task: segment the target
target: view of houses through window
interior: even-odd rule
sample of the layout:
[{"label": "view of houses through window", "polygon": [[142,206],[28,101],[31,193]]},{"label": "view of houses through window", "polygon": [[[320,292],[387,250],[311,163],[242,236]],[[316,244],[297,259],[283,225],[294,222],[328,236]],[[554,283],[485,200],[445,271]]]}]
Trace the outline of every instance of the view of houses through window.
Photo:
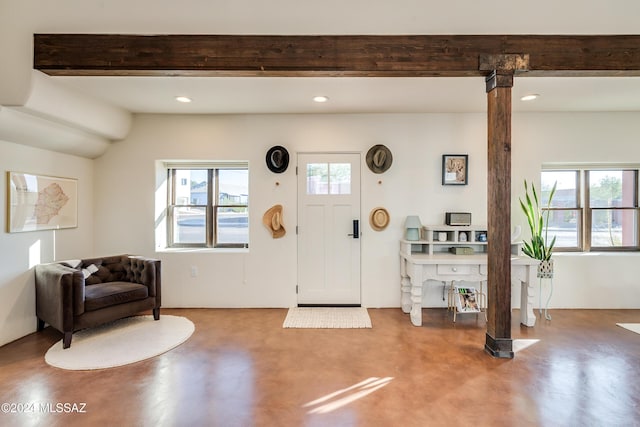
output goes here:
[{"label": "view of houses through window", "polygon": [[214,165],[206,168],[173,167],[168,169],[169,187],[168,199],[169,247],[248,247],[249,240],[248,215],[248,169],[246,165]]},{"label": "view of houses through window", "polygon": [[585,168],[546,170],[541,171],[541,187],[540,191],[541,205],[547,207],[551,188],[557,182],[556,192],[547,213],[549,220],[549,241],[556,235],[556,250],[592,251],[631,250],[640,250],[639,237],[638,176],[638,169],[630,168],[603,168]]}]

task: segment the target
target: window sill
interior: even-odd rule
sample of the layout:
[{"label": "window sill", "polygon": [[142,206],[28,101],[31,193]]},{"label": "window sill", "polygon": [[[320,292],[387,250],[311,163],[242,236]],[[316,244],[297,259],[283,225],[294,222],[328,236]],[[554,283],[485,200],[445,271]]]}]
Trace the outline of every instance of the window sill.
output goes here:
[{"label": "window sill", "polygon": [[552,257],[580,257],[591,256],[589,257],[598,256],[603,256],[607,257],[616,256],[640,256],[640,251],[604,251],[582,252],[575,251],[573,252],[554,252]]},{"label": "window sill", "polygon": [[154,251],[157,253],[249,253],[249,248],[158,248]]}]

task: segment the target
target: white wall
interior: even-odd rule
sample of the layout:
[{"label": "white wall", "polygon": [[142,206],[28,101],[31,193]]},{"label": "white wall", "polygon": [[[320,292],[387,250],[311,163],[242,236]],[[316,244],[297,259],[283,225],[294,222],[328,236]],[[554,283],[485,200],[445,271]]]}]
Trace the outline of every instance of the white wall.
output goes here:
[{"label": "white wall", "polygon": [[[416,114],[402,115],[173,116],[137,115],[130,137],[113,145],[100,159],[91,160],[0,141],[0,187],[6,189],[6,171],[20,171],[77,178],[79,186],[79,227],[75,229],[7,234],[5,209],[0,210],[0,254],[0,345],[35,331],[35,298],[32,267],[35,263],[63,259],[124,253],[158,256],[163,260],[163,298],[165,307],[286,307],[295,303],[296,264],[295,214],[296,204],[295,153],[299,151],[360,151],[364,156],[369,147],[382,142],[392,150],[395,159],[390,171],[376,176],[363,163],[362,182],[362,285],[364,306],[399,306],[398,244],[405,215],[419,214],[424,223],[442,223],[444,211],[472,211],[474,223],[486,222],[486,122],[484,114]],[[154,246],[155,161],[159,159],[238,159],[250,161],[250,183],[251,247],[249,253],[156,253]],[[517,203],[523,179],[537,179],[541,162],[640,162],[640,113],[549,114],[516,114],[513,123],[513,190],[512,207],[513,223],[524,225]],[[550,307],[581,308],[640,308],[640,253],[596,254],[556,254],[555,288]],[[471,161],[468,187],[441,186],[441,155],[445,153],[468,153]],[[283,203],[288,235],[274,241],[261,223],[262,213],[275,203]],[[292,155],[291,167],[282,175],[271,174],[264,164],[264,153],[274,144],[286,145]],[[382,232],[373,232],[366,222],[369,211],[378,206],[386,206],[392,217],[390,226]],[[426,306],[441,306],[441,287],[431,283],[425,296]],[[199,277],[190,277],[190,266],[198,266]],[[520,289],[513,288],[513,300],[517,303]]]},{"label": "white wall", "polygon": [[[296,211],[295,153],[301,151],[361,151],[363,160],[362,185],[362,303],[367,306],[399,306],[399,280],[398,251],[404,217],[418,213],[424,222],[443,222],[444,210],[471,210],[478,221],[486,221],[486,187],[485,115],[304,115],[258,116],[136,116],[131,134],[126,140],[116,143],[96,163],[96,249],[105,253],[128,251],[153,255],[155,160],[162,159],[248,160],[250,164],[250,248],[249,254],[175,253],[158,253],[163,260],[163,301],[166,306],[225,306],[286,307],[295,303],[296,267],[296,239],[294,231]],[[442,187],[441,182],[441,154],[458,152],[470,153],[470,185],[465,187]],[[366,151],[378,142],[386,145],[393,151],[394,161],[390,170],[380,175],[373,174],[364,163]],[[289,234],[275,241],[261,223],[262,213],[277,202],[284,206],[284,220]],[[274,175],[266,167],[264,157],[269,147],[278,144],[286,146],[292,157],[291,167],[284,174]],[[391,214],[391,225],[382,232],[374,232],[368,225],[368,213],[377,206],[385,206]],[[190,277],[191,265],[198,267],[199,277]]]},{"label": "white wall", "polygon": [[93,162],[86,159],[57,153],[7,142],[0,141],[0,186],[3,190],[3,204],[7,203],[7,176],[6,171],[17,171],[30,173],[74,178],[78,179],[78,227],[73,229],[17,233],[7,233],[7,208],[0,209],[0,222],[2,226],[0,238],[0,346],[34,331],[36,323],[35,310],[35,292],[33,266],[41,262],[49,262],[55,259],[65,259],[82,257],[92,253],[93,245]]},{"label": "white wall", "polygon": [[[512,223],[518,222],[524,227],[526,223],[517,204],[518,197],[523,195],[523,180],[537,178],[539,184],[539,168],[542,163],[593,163],[615,162],[640,164],[640,112],[625,113],[544,113],[516,115],[513,120],[512,173]],[[592,253],[586,254],[556,253],[554,287],[550,307],[577,308],[640,308],[640,253],[613,254],[609,253]],[[549,283],[543,283],[543,292],[549,292]],[[519,295],[519,290],[515,290],[514,294]]]},{"label": "white wall", "polygon": [[[127,139],[112,146],[96,163],[95,209],[97,226],[95,231],[96,251],[105,254],[128,252],[160,257],[163,261],[163,305],[170,307],[285,307],[295,304],[296,266],[296,241],[294,232],[296,204],[295,153],[307,151],[360,151],[363,159],[362,186],[362,303],[368,307],[399,306],[399,277],[398,252],[404,218],[410,214],[418,214],[424,223],[442,223],[445,211],[471,211],[476,224],[486,223],[486,118],[484,114],[409,114],[401,115],[161,116],[141,115],[136,117],[132,131]],[[154,253],[154,219],[155,162],[160,159],[248,160],[250,165],[250,253]],[[640,113],[603,114],[527,114],[515,116],[513,126],[513,222],[524,225],[517,203],[523,179],[538,179],[541,162],[640,161],[640,147],[634,139],[640,132]],[[555,288],[550,307],[640,308],[638,293],[620,291],[638,290],[637,278],[640,274],[637,254],[611,255],[564,255],[557,255]],[[441,186],[441,156],[446,153],[469,153],[469,185],[462,187]],[[363,162],[368,147],[378,143],[387,145],[393,153],[394,161],[390,170],[380,175],[372,174]],[[283,204],[288,233],[283,239],[273,240],[261,223],[262,213],[275,203]],[[292,165],[283,175],[271,174],[264,164],[264,156],[269,147],[278,144],[286,146],[292,155]],[[368,213],[376,206],[386,206],[392,218],[390,226],[382,232],[374,232],[367,224]],[[430,286],[424,298],[426,306],[442,306],[442,286]],[[198,277],[190,277],[191,265],[198,268]],[[513,302],[519,301],[519,289],[514,288]]]}]

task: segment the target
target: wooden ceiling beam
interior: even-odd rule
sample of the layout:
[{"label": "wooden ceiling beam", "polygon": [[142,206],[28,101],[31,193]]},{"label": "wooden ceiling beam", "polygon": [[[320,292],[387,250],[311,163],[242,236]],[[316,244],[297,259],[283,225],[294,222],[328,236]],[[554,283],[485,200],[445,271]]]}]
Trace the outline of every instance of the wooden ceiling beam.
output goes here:
[{"label": "wooden ceiling beam", "polygon": [[528,69],[525,75],[582,76],[640,76],[640,35],[319,35],[315,36],[277,35],[129,35],[107,34],[34,34],[34,68],[50,75],[81,76],[239,76],[318,77],[331,76],[380,77],[486,76],[489,71],[482,58],[513,54],[528,55]]}]

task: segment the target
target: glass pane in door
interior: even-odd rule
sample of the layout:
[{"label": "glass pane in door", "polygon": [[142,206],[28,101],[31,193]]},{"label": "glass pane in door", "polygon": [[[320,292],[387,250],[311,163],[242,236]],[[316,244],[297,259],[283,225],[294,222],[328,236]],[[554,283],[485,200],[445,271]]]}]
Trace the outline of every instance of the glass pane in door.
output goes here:
[{"label": "glass pane in door", "polygon": [[329,172],[330,194],[340,195],[345,194],[351,194],[351,163],[329,163]]},{"label": "glass pane in door", "polygon": [[327,163],[309,163],[307,166],[307,194],[314,195],[329,194],[329,172]]}]

